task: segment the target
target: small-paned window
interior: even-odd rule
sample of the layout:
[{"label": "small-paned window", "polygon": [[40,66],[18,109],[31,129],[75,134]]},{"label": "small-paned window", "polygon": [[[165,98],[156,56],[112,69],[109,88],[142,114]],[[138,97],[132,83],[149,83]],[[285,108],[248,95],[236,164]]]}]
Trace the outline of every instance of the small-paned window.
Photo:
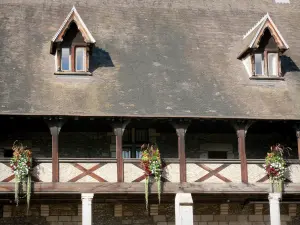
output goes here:
[{"label": "small-paned window", "polygon": [[61,70],[64,71],[69,71],[72,69],[70,68],[71,66],[70,60],[71,62],[70,57],[71,59],[70,54],[70,48],[62,48],[61,55]]},{"label": "small-paned window", "polygon": [[264,58],[262,53],[257,53],[259,54],[255,54],[254,61],[255,59],[255,74],[258,75],[264,75]]},{"label": "small-paned window", "polygon": [[123,158],[131,158],[131,148],[123,148],[122,153]]},{"label": "small-paned window", "polygon": [[[260,76],[277,76],[279,75],[278,60],[279,62],[278,56],[279,58],[278,53],[270,52],[265,51],[265,53],[255,53],[254,56],[254,62],[255,66],[254,71],[255,69],[255,75]],[[266,58],[263,56],[266,55]]]},{"label": "small-paned window", "polygon": [[274,76],[278,76],[278,53],[268,53],[268,75]]},{"label": "small-paned window", "polygon": [[81,47],[77,47],[76,50],[76,71],[85,71],[85,48]]},{"label": "small-paned window", "polygon": [[142,152],[140,150],[136,150],[136,158],[139,159],[142,157]]}]

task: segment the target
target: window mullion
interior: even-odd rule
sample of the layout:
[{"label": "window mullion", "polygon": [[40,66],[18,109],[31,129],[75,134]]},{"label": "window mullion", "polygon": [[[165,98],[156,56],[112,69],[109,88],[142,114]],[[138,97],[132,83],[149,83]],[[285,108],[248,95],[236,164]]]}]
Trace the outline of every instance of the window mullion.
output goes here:
[{"label": "window mullion", "polygon": [[62,58],[61,55],[62,49],[59,47],[57,50],[57,71],[62,71],[62,60],[61,62]]},{"label": "window mullion", "polygon": [[278,65],[278,69],[277,67],[278,71],[278,76],[281,77],[282,75],[281,70],[281,66],[280,53],[278,53],[277,55]]},{"label": "window mullion", "polygon": [[269,76],[268,65],[268,53],[265,49],[264,54],[264,71],[266,76]]},{"label": "window mullion", "polygon": [[252,76],[255,76],[256,75],[255,68],[255,54],[254,52],[251,56],[251,60],[252,72]]},{"label": "window mullion", "polygon": [[74,72],[75,72],[75,47],[73,44],[71,47],[71,71]]}]

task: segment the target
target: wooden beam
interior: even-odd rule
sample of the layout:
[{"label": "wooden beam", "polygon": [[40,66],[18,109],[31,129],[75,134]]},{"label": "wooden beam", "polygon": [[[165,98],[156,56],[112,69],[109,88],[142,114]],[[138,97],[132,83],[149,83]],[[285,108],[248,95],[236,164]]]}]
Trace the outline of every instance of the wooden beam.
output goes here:
[{"label": "wooden beam", "polygon": [[124,182],[124,166],[122,152],[122,137],[126,127],[129,122],[129,120],[126,120],[128,121],[115,123],[114,122],[113,127],[114,133],[116,137],[116,149],[117,167],[117,181],[120,182]]},{"label": "wooden beam", "polygon": [[175,127],[178,138],[178,154],[180,166],[180,181],[181,183],[186,182],[186,163],[185,144],[185,136],[188,126],[188,124],[186,123],[179,123],[177,124],[173,123],[174,128]]},{"label": "wooden beam", "polygon": [[52,138],[52,182],[59,182],[59,149],[58,151],[59,145],[59,134],[62,126],[64,122],[61,120],[57,121],[49,121],[48,124]]},{"label": "wooden beam", "polygon": [[[37,182],[32,184],[33,194],[43,193],[70,194],[90,193],[109,194],[144,194],[144,183],[121,183],[117,182],[113,183],[86,183],[80,182],[72,183],[68,182],[64,183],[46,182]],[[249,193],[266,194],[269,192],[269,183],[263,183],[247,184],[239,183],[175,183],[167,182],[163,184],[163,194],[175,194],[179,192],[202,194],[245,194]],[[14,182],[8,182],[6,183],[0,183],[0,193],[7,194],[14,193]],[[300,194],[300,184],[291,183],[285,186],[284,193],[289,194]],[[157,188],[155,184],[151,188],[151,193],[156,194],[157,192]]]},{"label": "wooden beam", "polygon": [[235,122],[234,126],[236,130],[237,134],[238,142],[238,148],[239,156],[241,163],[241,178],[243,183],[248,183],[248,171],[247,166],[246,147],[246,133],[248,129],[252,124],[252,122],[246,121],[240,121],[236,123]]}]

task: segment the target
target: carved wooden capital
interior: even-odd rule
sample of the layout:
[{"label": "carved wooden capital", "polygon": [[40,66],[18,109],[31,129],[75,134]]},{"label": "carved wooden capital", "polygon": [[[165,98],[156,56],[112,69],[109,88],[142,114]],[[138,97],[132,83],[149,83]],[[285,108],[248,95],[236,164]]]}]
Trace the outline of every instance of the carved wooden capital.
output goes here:
[{"label": "carved wooden capital", "polygon": [[130,120],[127,120],[123,122],[117,122],[113,124],[113,130],[115,135],[118,136],[122,136],[124,132],[127,125],[129,124]]},{"label": "carved wooden capital", "polygon": [[58,136],[60,132],[62,127],[66,121],[67,120],[50,120],[45,122],[47,123],[50,130],[51,135],[54,136]]},{"label": "carved wooden capital", "polygon": [[177,136],[180,137],[184,137],[187,131],[189,124],[187,123],[172,123],[172,124],[176,131]]},{"label": "carved wooden capital", "polygon": [[237,136],[238,138],[243,137],[247,136],[246,135],[246,130],[244,129],[238,129],[237,131],[236,129]]},{"label": "carved wooden capital", "polygon": [[300,140],[300,130],[296,130],[296,134],[297,138],[299,138]]},{"label": "carved wooden capital", "polygon": [[237,133],[237,136],[240,137],[242,135],[246,136],[247,132],[249,128],[254,122],[255,121],[236,121],[238,122],[233,122],[232,124],[235,129]]}]

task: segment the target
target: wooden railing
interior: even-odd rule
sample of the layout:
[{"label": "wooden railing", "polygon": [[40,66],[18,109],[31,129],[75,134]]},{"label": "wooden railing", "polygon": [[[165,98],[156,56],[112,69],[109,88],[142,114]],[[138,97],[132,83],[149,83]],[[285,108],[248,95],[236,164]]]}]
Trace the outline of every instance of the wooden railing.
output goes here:
[{"label": "wooden railing", "polygon": [[[269,181],[267,176],[266,176],[264,168],[263,169],[264,160],[256,159],[254,160],[248,160],[248,177],[249,183],[268,183]],[[288,167],[287,171],[285,175],[286,179],[286,182],[291,183],[300,183],[300,175],[299,177],[300,171],[300,164],[299,160],[288,160],[287,163]]]},{"label": "wooden railing", "polygon": [[215,183],[231,183],[229,182],[237,183],[241,183],[241,169],[240,160],[213,160],[187,159],[187,182],[192,182]]},{"label": "wooden railing", "polygon": [[[64,183],[68,182],[75,183],[73,182],[83,183],[87,182],[91,183],[104,182],[108,182],[112,183],[117,182],[117,159],[101,158],[88,159],[78,158],[67,158],[65,159],[59,159],[59,182]],[[240,160],[215,160],[193,159],[186,159],[186,175],[188,183],[241,183],[241,169]],[[32,177],[34,182],[52,182],[52,158],[39,158],[34,161]],[[141,167],[139,159],[124,159],[124,183],[131,183],[145,182],[144,172]],[[248,179],[249,183],[268,183],[268,178],[265,173],[263,166],[264,160],[248,160],[247,164],[248,170]],[[180,183],[180,167],[178,159],[164,159],[162,178],[164,182]],[[300,165],[299,160],[290,160],[288,163],[288,171],[286,174],[287,181],[291,183],[300,183]],[[0,182],[14,182],[14,176],[9,165],[9,159],[0,159]]]},{"label": "wooden railing", "polygon": [[[145,182],[145,179],[144,172],[142,169],[141,164],[139,159],[124,159],[124,182]],[[172,182],[176,183],[180,182],[180,171],[179,160],[177,159],[165,159],[163,164],[163,168],[162,179],[165,182]]]}]

